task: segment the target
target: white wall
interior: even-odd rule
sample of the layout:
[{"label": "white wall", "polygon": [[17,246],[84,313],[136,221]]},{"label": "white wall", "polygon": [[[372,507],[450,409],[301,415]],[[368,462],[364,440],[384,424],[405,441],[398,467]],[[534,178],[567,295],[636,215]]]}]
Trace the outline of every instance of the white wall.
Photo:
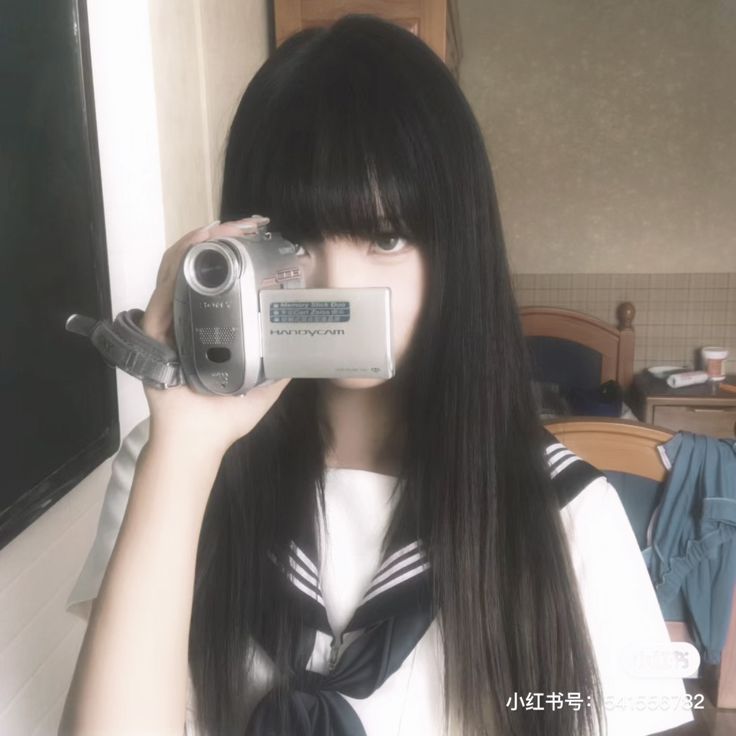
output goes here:
[{"label": "white wall", "polygon": [[461,84],[481,123],[491,155],[511,262],[517,273],[736,273],[736,107],[733,72],[736,67],[736,4],[727,0],[651,0],[636,2],[591,2],[587,0],[461,0],[459,10],[463,42]]},{"label": "white wall", "polygon": [[248,82],[267,55],[266,0],[156,0],[150,4],[154,63],[154,76],[159,123],[161,172],[163,184],[166,238],[173,243],[184,233],[216,219],[219,211],[220,183],[227,131],[238,102]]},{"label": "white wall", "polygon": [[[224,136],[228,119],[249,79],[268,54],[266,0],[128,0],[124,3],[87,0],[111,284],[113,313],[134,306],[146,307],[163,249],[188,230],[215,219]],[[55,733],[85,628],[83,623],[65,612],[65,603],[94,536],[110,468],[109,459],[0,552],[0,731],[3,736],[39,736]],[[118,371],[121,434],[125,435],[148,411],[139,383]]]}]

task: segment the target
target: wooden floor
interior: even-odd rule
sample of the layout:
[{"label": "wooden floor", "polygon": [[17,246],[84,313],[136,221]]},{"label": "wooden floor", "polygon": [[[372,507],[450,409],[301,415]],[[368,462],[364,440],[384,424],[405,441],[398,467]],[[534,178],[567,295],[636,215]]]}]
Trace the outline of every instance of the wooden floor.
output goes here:
[{"label": "wooden floor", "polygon": [[662,733],[662,736],[736,736],[736,710],[717,709],[713,707],[709,691],[700,680],[689,679],[684,681],[688,692],[694,695],[701,692],[705,697],[704,708],[693,710],[695,722]]}]

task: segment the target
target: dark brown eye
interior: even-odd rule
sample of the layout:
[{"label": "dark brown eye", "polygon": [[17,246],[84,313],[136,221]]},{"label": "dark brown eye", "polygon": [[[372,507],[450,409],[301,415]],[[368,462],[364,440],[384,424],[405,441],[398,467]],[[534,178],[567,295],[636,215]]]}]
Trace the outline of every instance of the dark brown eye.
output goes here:
[{"label": "dark brown eye", "polygon": [[388,235],[382,235],[374,238],[373,242],[382,252],[391,253],[395,253],[399,252],[405,248],[407,244],[406,239],[390,234]]}]

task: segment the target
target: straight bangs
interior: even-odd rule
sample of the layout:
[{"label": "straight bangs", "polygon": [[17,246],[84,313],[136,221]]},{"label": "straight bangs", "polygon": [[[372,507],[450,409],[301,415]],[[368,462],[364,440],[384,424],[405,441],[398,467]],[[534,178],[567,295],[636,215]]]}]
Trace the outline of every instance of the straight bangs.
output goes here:
[{"label": "straight bangs", "polygon": [[[223,184],[221,219],[230,220],[256,213],[270,217],[272,230],[295,242],[338,236],[369,238],[389,232],[423,246],[435,240],[432,227],[437,203],[451,198],[451,182],[458,172],[449,171],[442,157],[448,141],[447,127],[438,123],[439,111],[431,112],[432,96],[453,94],[457,100],[434,103],[441,109],[464,103],[454,90],[454,81],[442,61],[418,39],[408,42],[406,32],[364,16],[347,16],[329,29],[307,29],[286,40],[267,61],[247,88],[231,127]],[[374,22],[381,33],[371,33]]]}]

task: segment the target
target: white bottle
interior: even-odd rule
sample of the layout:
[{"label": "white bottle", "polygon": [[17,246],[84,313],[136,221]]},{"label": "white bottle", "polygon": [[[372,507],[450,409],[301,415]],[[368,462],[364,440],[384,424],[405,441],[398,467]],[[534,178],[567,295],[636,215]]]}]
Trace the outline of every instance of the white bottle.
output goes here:
[{"label": "white bottle", "polygon": [[704,371],[689,371],[670,375],[667,379],[667,384],[672,388],[679,388],[699,384],[706,383],[709,379],[708,373]]}]

